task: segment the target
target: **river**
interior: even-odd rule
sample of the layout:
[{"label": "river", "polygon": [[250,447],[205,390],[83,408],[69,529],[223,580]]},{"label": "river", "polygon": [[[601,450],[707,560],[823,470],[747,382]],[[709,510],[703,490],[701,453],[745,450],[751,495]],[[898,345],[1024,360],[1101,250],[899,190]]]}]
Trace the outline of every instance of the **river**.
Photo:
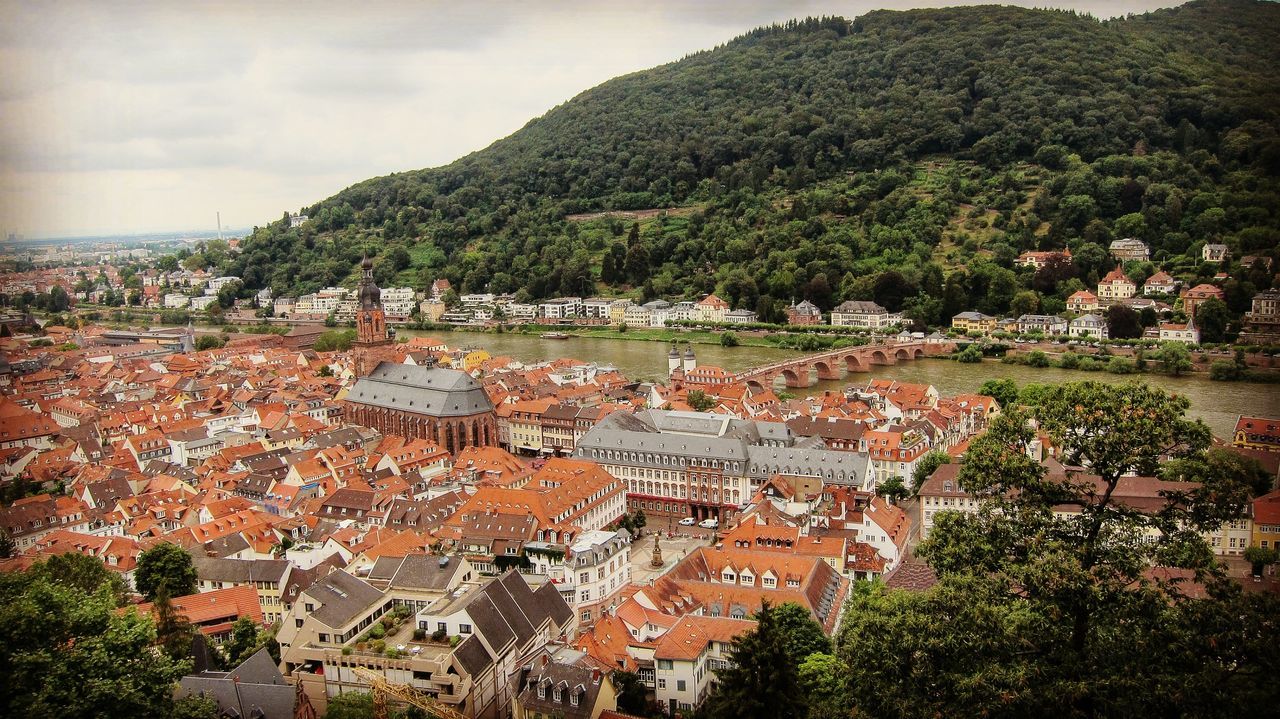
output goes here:
[{"label": "river", "polygon": [[[1001,364],[990,360],[981,364],[962,364],[944,360],[930,359],[904,362],[892,367],[876,366],[871,372],[850,374],[840,381],[816,381],[807,389],[790,391],[806,395],[829,390],[836,391],[871,378],[891,378],[906,382],[933,384],[944,395],[976,391],[986,379],[1008,377],[1020,386],[1030,382],[1051,383],[1087,379],[1117,384],[1138,379],[1188,397],[1191,403],[1190,415],[1201,418],[1218,437],[1230,438],[1239,414],[1270,416],[1280,412],[1280,384],[1237,382],[1212,382],[1203,373],[1175,378],[1158,374],[1121,376],[1102,372],[1084,372]],[[484,349],[494,356],[507,355],[525,363],[568,357],[617,367],[626,377],[638,380],[665,379],[668,345],[656,342],[600,338],[572,337],[566,340],[550,340],[532,335],[461,332],[422,332],[400,329],[401,336],[434,336],[453,347],[471,346]],[[766,347],[695,345],[694,350],[700,364],[711,364],[735,371],[806,354],[799,351]],[[776,388],[784,389],[780,379]]]}]

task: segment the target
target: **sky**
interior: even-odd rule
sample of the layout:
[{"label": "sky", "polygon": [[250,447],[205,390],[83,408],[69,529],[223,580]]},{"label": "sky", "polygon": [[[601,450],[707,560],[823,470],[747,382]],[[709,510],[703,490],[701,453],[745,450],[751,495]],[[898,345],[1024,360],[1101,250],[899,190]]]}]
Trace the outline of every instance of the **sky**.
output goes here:
[{"label": "sky", "polygon": [[[518,0],[284,2],[270,0],[205,2],[0,0],[0,165],[0,236],[48,237],[214,229],[218,212],[225,228],[260,225],[322,199],[360,180],[392,172],[444,165],[503,137],[575,95],[616,76],[674,61],[687,54],[716,46],[762,24],[813,15],[856,16],[876,8],[901,9],[958,4],[884,0],[858,1],[668,0],[569,2]],[[1009,5],[1068,7],[1106,17],[1181,4],[1143,1],[1021,2],[1005,0]]]}]

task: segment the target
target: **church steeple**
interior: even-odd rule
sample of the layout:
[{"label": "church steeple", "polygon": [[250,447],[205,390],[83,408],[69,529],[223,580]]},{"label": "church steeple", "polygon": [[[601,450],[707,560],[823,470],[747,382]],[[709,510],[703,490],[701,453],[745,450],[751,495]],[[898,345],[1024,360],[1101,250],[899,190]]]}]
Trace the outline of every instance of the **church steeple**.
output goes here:
[{"label": "church steeple", "polygon": [[361,262],[362,276],[358,289],[357,334],[356,344],[364,346],[372,346],[388,344],[390,340],[387,329],[385,315],[380,300],[380,291],[373,278],[373,263],[366,253]]}]

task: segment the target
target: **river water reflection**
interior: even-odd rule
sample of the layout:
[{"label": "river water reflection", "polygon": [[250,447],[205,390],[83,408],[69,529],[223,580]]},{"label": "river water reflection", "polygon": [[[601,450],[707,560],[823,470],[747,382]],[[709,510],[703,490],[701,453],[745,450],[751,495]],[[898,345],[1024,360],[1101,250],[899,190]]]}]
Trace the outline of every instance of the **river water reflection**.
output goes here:
[{"label": "river water reflection", "polygon": [[[838,390],[873,377],[932,384],[944,395],[976,391],[986,379],[1008,377],[1021,385],[1032,382],[1053,383],[1086,379],[1119,384],[1136,378],[1184,395],[1191,399],[1191,414],[1204,420],[1218,437],[1230,437],[1239,414],[1274,415],[1280,412],[1280,384],[1212,382],[1203,374],[1176,378],[1155,374],[1122,376],[1099,372],[1083,372],[985,362],[979,365],[927,359],[903,362],[893,367],[877,366],[871,372],[850,374],[840,381],[816,381],[807,389],[790,391],[807,394]],[[566,340],[551,340],[531,335],[454,332],[437,333],[400,330],[401,336],[432,335],[453,347],[471,346],[484,349],[494,356],[507,355],[526,363],[566,357],[615,366],[627,377],[639,380],[658,380],[666,377],[668,345],[647,341],[572,337]],[[699,364],[717,365],[733,372],[805,354],[798,351],[766,347],[694,345]],[[784,389],[780,379],[776,388]]]}]

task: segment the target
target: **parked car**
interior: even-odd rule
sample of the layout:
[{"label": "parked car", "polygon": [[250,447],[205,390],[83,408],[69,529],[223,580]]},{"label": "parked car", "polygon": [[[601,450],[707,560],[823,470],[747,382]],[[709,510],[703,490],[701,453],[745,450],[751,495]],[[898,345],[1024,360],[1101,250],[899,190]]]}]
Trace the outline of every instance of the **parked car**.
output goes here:
[{"label": "parked car", "polygon": [[714,529],[718,528],[718,520],[713,518],[705,519],[698,523],[699,527],[707,529]]},{"label": "parked car", "polygon": [[678,524],[681,526],[692,526],[696,523],[696,519],[693,517],[687,517],[679,520]]}]

